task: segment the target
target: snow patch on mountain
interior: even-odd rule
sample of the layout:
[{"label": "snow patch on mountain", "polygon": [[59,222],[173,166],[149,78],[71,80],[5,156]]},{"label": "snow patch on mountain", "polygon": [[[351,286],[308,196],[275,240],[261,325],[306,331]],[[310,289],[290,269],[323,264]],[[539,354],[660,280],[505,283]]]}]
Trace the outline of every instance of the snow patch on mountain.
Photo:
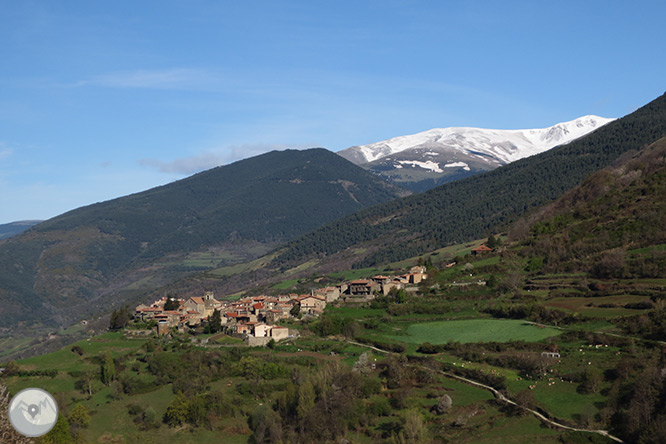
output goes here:
[{"label": "snow patch on mountain", "polygon": [[440,168],[438,163],[431,161],[398,161],[399,164],[403,165],[407,165],[418,166],[424,169],[439,173],[445,172]]},{"label": "snow patch on mountain", "polygon": [[468,164],[464,162],[452,162],[454,163],[449,163],[443,166],[446,168],[462,167],[464,170],[469,171],[470,171],[470,168]]}]

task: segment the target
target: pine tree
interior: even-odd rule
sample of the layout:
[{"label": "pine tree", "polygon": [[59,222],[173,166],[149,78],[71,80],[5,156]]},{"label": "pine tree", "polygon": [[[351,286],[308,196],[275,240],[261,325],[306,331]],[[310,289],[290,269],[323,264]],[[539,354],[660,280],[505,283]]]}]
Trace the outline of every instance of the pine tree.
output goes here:
[{"label": "pine tree", "polygon": [[494,249],[498,247],[498,243],[497,240],[494,235],[491,234],[488,238],[487,243],[486,241],[486,246],[492,249]]},{"label": "pine tree", "polygon": [[221,318],[221,314],[219,310],[214,310],[208,321],[209,327],[209,329],[208,327],[210,333],[216,333],[221,331],[222,329]]},{"label": "pine tree", "polygon": [[170,295],[168,296],[167,297],[167,301],[165,302],[164,309],[165,311],[178,310],[180,306],[180,302],[175,298]]},{"label": "pine tree", "polygon": [[104,362],[101,368],[101,380],[105,385],[109,385],[116,377],[116,370],[114,361],[112,355],[107,351],[104,357]]},{"label": "pine tree", "polygon": [[126,327],[130,320],[131,316],[129,306],[125,305],[119,309],[113,311],[110,320],[109,329],[113,331],[122,329]]}]

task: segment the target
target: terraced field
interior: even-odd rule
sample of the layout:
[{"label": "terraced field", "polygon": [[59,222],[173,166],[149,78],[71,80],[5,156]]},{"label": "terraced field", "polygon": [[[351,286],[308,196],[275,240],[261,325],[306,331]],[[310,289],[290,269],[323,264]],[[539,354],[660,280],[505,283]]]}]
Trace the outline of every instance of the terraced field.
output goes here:
[{"label": "terraced field", "polygon": [[644,296],[630,295],[618,295],[616,296],[592,297],[571,297],[553,298],[543,303],[544,306],[560,309],[571,312],[576,312],[588,317],[599,318],[612,318],[622,316],[639,314],[648,311],[645,309],[636,309],[624,308],[628,304],[638,304],[642,302],[649,302],[649,299]]}]

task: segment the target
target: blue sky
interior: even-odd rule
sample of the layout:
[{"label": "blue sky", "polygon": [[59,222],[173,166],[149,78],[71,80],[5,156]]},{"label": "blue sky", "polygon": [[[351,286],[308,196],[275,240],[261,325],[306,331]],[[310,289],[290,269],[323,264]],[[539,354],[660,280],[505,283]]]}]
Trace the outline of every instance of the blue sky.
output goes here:
[{"label": "blue sky", "polygon": [[666,4],[662,1],[338,1],[112,1],[0,1],[0,215],[0,222],[49,218],[73,208],[151,188],[204,170],[274,149],[324,147],[333,151],[437,127],[464,126],[505,129],[545,127],[588,114],[621,118],[666,91],[663,26]]}]

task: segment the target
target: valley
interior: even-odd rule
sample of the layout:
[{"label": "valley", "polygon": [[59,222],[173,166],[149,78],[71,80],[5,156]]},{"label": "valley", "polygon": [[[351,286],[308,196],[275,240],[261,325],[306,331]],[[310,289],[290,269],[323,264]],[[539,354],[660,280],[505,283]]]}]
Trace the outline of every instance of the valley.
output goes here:
[{"label": "valley", "polygon": [[62,2],[3,2],[0,15],[3,68],[0,83],[0,444],[666,444],[666,100],[662,32],[666,2],[350,2],[274,1]]},{"label": "valley", "polygon": [[[633,442],[632,433],[659,433],[632,421],[633,410],[652,404],[638,404],[638,398],[620,408],[618,394],[650,377],[651,364],[660,358],[662,347],[656,338],[637,334],[626,321],[640,318],[643,325],[663,313],[659,291],[641,296],[628,294],[629,289],[666,287],[666,277],[601,279],[579,272],[550,274],[529,270],[530,257],[523,256],[524,246],[502,239],[501,245],[487,255],[472,257],[471,250],[481,242],[459,245],[443,254],[437,252],[400,263],[403,268],[426,262],[430,276],[423,282],[358,303],[348,298],[329,304],[321,315],[277,322],[299,332],[297,336],[265,347],[247,347],[242,341],[226,334],[206,334],[200,329],[145,339],[128,334],[142,323],[129,324],[126,333],[107,333],[67,346],[58,352],[6,365],[2,380],[13,390],[36,385],[56,393],[75,437],[93,442],[214,442],[222,436],[225,442],[336,440],[343,438],[358,442],[409,440],[457,440],[463,442],[505,442],[510,432],[512,442]],[[334,276],[312,276],[285,288],[293,292]],[[79,424],[73,409],[86,411],[90,419]],[[116,372],[112,380],[101,380],[111,364]],[[386,264],[383,270],[399,272],[398,264]],[[562,300],[575,302],[566,306],[552,306]],[[603,294],[589,288],[604,288]],[[658,402],[653,397],[640,402]]]},{"label": "valley", "polygon": [[[102,304],[103,296],[116,296],[96,313],[113,311],[110,318],[98,316],[51,334],[51,350],[43,349],[44,340],[29,343],[3,338],[2,384],[12,392],[38,385],[56,395],[61,412],[60,424],[42,442],[526,442],[537,440],[555,443],[659,442],[665,441],[663,395],[666,389],[661,376],[666,338],[666,95],[584,138],[525,160],[417,195],[392,200],[344,217],[288,242],[271,244],[264,238],[247,243],[232,235],[225,248],[215,248],[203,241],[195,249],[176,248],[208,231],[199,231],[198,226],[213,226],[203,218],[181,239],[170,232],[142,248],[121,275],[99,273],[110,263],[94,262],[96,272],[64,276],[92,263],[71,256],[71,251],[90,251],[90,236],[102,235],[100,242],[122,245],[121,233],[98,227],[62,228],[73,215],[65,215],[4,242],[14,250],[12,267],[22,263],[24,270],[47,268],[61,274],[62,290],[73,282],[89,284],[94,278],[101,293],[89,300]],[[299,163],[277,182],[300,186],[309,175]],[[85,293],[58,292],[63,305],[74,305]],[[350,186],[326,179],[335,194],[349,196]],[[49,232],[55,242],[42,250],[34,241]],[[37,273],[32,287],[46,288],[50,282]],[[39,253],[39,262],[15,260]],[[169,281],[156,279],[158,269],[169,275]],[[32,356],[18,359],[32,345]],[[125,232],[146,228],[145,221]],[[327,152],[309,153],[332,159]],[[167,310],[166,302],[182,300]]]}]

